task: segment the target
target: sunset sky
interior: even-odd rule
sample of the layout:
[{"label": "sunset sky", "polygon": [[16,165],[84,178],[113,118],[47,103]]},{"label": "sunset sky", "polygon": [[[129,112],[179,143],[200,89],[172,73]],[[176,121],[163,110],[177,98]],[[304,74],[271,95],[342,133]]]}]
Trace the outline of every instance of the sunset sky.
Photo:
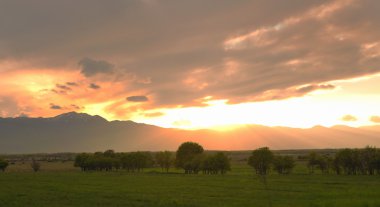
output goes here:
[{"label": "sunset sky", "polygon": [[380,0],[295,0],[288,1],[270,0],[129,0],[80,0],[53,1],[49,0],[1,0],[0,5],[0,117],[50,117],[67,112],[74,111],[100,115],[109,120],[129,120],[161,126],[188,129],[211,128],[226,129],[241,124],[257,124],[271,126],[302,127],[343,125],[358,126],[380,124]]}]

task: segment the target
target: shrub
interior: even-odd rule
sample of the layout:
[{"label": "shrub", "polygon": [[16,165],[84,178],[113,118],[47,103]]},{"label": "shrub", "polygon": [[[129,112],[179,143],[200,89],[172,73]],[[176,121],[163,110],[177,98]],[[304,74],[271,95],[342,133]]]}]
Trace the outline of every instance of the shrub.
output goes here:
[{"label": "shrub", "polygon": [[274,157],[272,152],[270,151],[268,147],[264,147],[262,148],[261,148],[254,150],[248,160],[248,164],[254,168],[257,175],[266,175],[269,171]]},{"label": "shrub", "polygon": [[274,169],[280,174],[287,174],[291,173],[291,172],[295,165],[295,161],[294,161],[293,157],[289,156],[275,156],[273,162]]}]

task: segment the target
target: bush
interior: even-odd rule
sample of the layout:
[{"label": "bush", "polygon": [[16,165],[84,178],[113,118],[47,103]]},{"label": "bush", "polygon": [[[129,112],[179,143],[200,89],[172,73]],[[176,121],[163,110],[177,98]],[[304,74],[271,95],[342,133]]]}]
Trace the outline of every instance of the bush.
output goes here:
[{"label": "bush", "polygon": [[0,158],[0,170],[4,172],[5,170],[8,166],[9,165],[8,161],[5,160]]},{"label": "bush", "polygon": [[257,175],[266,175],[269,171],[274,157],[272,152],[270,151],[268,147],[264,147],[262,148],[261,148],[254,150],[248,160],[248,164],[254,168]]},{"label": "bush", "polygon": [[217,174],[219,173],[224,174],[228,171],[231,170],[230,165],[230,161],[227,156],[223,153],[221,152],[219,152],[213,155],[210,155],[203,157],[201,164],[201,170],[202,170],[204,174]]},{"label": "bush", "polygon": [[164,152],[159,152],[155,154],[155,159],[157,164],[161,167],[164,172],[165,169],[167,173],[168,172],[170,167],[173,163],[173,154],[171,152],[167,151],[162,151]]},{"label": "bush", "polygon": [[275,156],[273,162],[274,169],[280,174],[287,174],[291,173],[291,172],[295,165],[295,161],[294,161],[293,157],[289,156]]}]

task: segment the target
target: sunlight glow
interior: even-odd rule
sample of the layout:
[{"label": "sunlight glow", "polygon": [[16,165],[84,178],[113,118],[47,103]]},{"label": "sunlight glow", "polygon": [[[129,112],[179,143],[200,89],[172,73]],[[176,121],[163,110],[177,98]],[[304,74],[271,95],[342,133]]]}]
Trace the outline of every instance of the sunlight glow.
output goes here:
[{"label": "sunlight glow", "polygon": [[[356,127],[366,125],[371,125],[376,124],[370,121],[371,116],[380,114],[380,83],[380,76],[376,75],[368,78],[356,79],[352,81],[338,81],[339,89],[330,91],[316,91],[304,97],[295,98],[284,100],[279,100],[236,104],[230,105],[226,104],[227,100],[210,100],[205,102],[210,106],[204,107],[194,107],[171,109],[160,109],[166,114],[163,116],[150,118],[142,117],[133,117],[133,120],[170,128],[170,127],[188,129],[213,128],[219,130],[227,130],[235,128],[245,124],[256,124],[268,126],[284,126],[302,128],[309,128],[318,125],[330,127],[336,125],[347,125]],[[348,122],[341,119],[344,115],[350,115],[356,117],[358,121],[352,121]]]}]

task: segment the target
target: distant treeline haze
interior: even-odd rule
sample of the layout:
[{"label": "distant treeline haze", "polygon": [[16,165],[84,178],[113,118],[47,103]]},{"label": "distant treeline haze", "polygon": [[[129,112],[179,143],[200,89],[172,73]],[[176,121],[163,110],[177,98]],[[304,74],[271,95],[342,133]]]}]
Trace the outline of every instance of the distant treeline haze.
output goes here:
[{"label": "distant treeline haze", "polygon": [[[128,172],[141,172],[144,168],[159,167],[167,173],[172,167],[183,169],[186,174],[197,174],[201,172],[205,174],[224,174],[231,170],[230,158],[224,152],[204,153],[203,147],[197,143],[191,142],[185,142],[179,146],[175,153],[167,151],[155,152],[116,152],[112,150],[108,150],[104,152],[84,153],[76,155],[74,163],[74,167],[80,167],[82,171],[101,171],[124,170]],[[309,173],[314,173],[318,171],[325,174],[332,173],[338,174],[355,175],[359,174],[366,175],[371,175],[380,174],[380,149],[370,146],[360,149],[342,149],[330,154],[317,153],[313,151],[306,155],[301,156],[277,155],[266,147],[260,148],[253,150],[251,154],[247,159],[247,164],[253,167],[255,173],[259,175],[265,175],[273,171],[282,174],[290,174],[296,165],[296,158],[302,163],[306,163]],[[4,171],[9,165],[8,160],[0,159],[0,171]],[[34,171],[39,171],[40,165],[34,158],[31,166]]]},{"label": "distant treeline haze", "polygon": [[186,174],[196,174],[201,171],[206,174],[217,174],[219,173],[224,174],[230,170],[230,161],[224,153],[220,152],[210,155],[205,155],[203,147],[196,143],[190,142],[186,142],[179,147],[175,155],[172,152],[166,151],[154,153],[148,152],[139,152],[117,153],[112,150],[108,150],[104,152],[88,153],[83,153],[76,156],[74,166],[79,167],[84,171],[107,171],[123,169],[129,172],[139,172],[146,168],[156,165],[160,166],[162,170],[168,172],[170,167],[175,167],[184,169]]},{"label": "distant treeline haze", "polygon": [[[312,152],[307,156],[305,158],[310,173],[314,173],[316,169],[319,170],[323,173],[328,173],[333,172],[337,174],[356,175],[356,174],[369,175],[380,174],[380,150],[373,147],[367,147],[362,149],[346,149],[338,150],[334,156],[326,155],[322,155]],[[255,169],[256,174],[263,175],[268,174],[271,168],[281,174],[286,174],[291,172],[295,165],[294,157],[288,156],[276,156],[266,147],[254,150],[248,160],[248,164]]]}]

